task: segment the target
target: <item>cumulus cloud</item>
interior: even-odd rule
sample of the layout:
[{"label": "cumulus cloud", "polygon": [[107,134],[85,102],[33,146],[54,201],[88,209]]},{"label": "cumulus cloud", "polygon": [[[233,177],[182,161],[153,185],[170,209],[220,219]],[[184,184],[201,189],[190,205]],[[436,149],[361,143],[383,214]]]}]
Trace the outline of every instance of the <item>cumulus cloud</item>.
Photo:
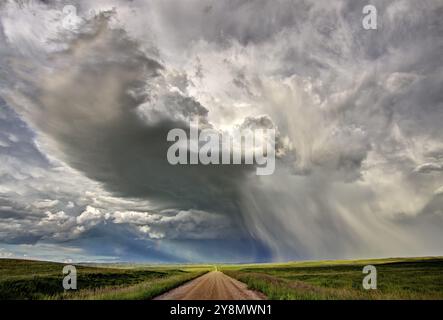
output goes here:
[{"label": "cumulus cloud", "polygon": [[11,258],[15,255],[13,253],[8,251],[3,248],[0,248],[0,258]]}]

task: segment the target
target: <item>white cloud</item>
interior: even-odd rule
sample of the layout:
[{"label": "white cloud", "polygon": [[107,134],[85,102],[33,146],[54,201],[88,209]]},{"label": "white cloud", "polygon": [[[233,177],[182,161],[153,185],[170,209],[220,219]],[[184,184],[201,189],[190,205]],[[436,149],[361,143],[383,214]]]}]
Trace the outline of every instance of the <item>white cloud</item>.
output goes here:
[{"label": "white cloud", "polygon": [[0,258],[10,258],[14,257],[14,254],[13,253],[8,251],[3,248],[0,248]]},{"label": "white cloud", "polygon": [[435,171],[443,171],[443,164],[433,163],[425,163],[418,166],[413,170],[416,172],[425,173],[429,173]]},{"label": "white cloud", "polygon": [[51,208],[55,206],[59,203],[59,200],[55,200],[45,199],[45,200],[34,202],[33,205],[35,207],[38,209],[42,209]]}]

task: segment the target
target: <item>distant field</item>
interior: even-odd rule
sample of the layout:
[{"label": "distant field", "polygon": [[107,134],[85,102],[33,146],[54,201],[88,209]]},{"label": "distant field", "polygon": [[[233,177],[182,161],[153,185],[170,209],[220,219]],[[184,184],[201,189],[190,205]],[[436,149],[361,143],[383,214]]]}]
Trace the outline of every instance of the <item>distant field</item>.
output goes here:
[{"label": "distant field", "polygon": [[166,266],[126,265],[122,264],[109,266],[77,266],[77,291],[64,291],[62,284],[63,275],[62,271],[64,264],[47,262],[7,259],[0,259],[0,300],[9,299],[149,299],[203,274],[212,267],[203,265],[177,266]]},{"label": "distant field", "polygon": [[[228,275],[248,284],[248,288],[263,292],[270,299],[368,299],[443,299],[443,257],[434,258],[401,258],[365,260],[354,260],[299,262],[276,264],[226,265],[217,267]],[[362,274],[363,265],[373,264],[377,267],[378,286],[377,290],[363,290],[362,285],[362,279],[366,275]]]}]

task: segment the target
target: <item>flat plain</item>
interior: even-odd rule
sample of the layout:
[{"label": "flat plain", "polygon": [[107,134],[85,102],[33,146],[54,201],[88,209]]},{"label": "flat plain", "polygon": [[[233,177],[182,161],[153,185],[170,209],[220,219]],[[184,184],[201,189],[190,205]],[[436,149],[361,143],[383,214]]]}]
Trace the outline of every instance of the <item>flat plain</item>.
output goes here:
[{"label": "flat plain", "polygon": [[[256,293],[260,299],[286,300],[309,299],[352,299],[443,299],[443,257],[424,257],[420,258],[399,258],[356,260],[305,261],[281,263],[255,264],[228,264],[212,265],[208,264],[168,265],[130,264],[77,264],[77,290],[64,291],[62,285],[64,263],[10,259],[0,259],[0,300],[13,299],[97,299],[101,300],[124,299],[138,300],[159,298],[174,299],[193,299],[198,300],[218,298],[217,292],[225,294],[224,299],[236,299],[240,297],[247,299]],[[377,290],[365,290],[361,284],[365,276],[362,272],[364,265],[374,265],[377,270]],[[239,292],[232,292],[236,287]]]},{"label": "flat plain", "polygon": [[[399,258],[355,260],[307,261],[276,264],[228,265],[219,267],[226,274],[247,284],[249,288],[263,293],[270,299],[284,300],[305,299],[353,299],[443,299],[443,257],[426,257],[424,258]],[[362,272],[364,265],[375,265],[377,272],[377,290],[365,290],[362,284],[363,278],[367,275]]]}]

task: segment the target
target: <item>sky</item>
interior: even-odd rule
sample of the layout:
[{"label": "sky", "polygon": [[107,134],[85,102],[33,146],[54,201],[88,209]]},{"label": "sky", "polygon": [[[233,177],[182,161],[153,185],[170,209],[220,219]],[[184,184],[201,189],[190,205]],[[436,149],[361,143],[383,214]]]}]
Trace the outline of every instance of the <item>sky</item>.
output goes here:
[{"label": "sky", "polygon": [[[443,3],[438,0],[349,1],[238,0],[214,1],[131,0],[75,1],[53,0],[1,0],[0,5],[0,258],[21,258],[63,261],[130,262],[243,262],[442,255],[443,226]],[[248,165],[170,165],[167,160],[167,133],[174,128],[188,129],[189,121],[197,119],[205,127],[226,133],[238,128],[272,128],[277,131],[275,173],[260,177]],[[377,8],[377,30],[364,30],[362,8],[369,3]]]}]

